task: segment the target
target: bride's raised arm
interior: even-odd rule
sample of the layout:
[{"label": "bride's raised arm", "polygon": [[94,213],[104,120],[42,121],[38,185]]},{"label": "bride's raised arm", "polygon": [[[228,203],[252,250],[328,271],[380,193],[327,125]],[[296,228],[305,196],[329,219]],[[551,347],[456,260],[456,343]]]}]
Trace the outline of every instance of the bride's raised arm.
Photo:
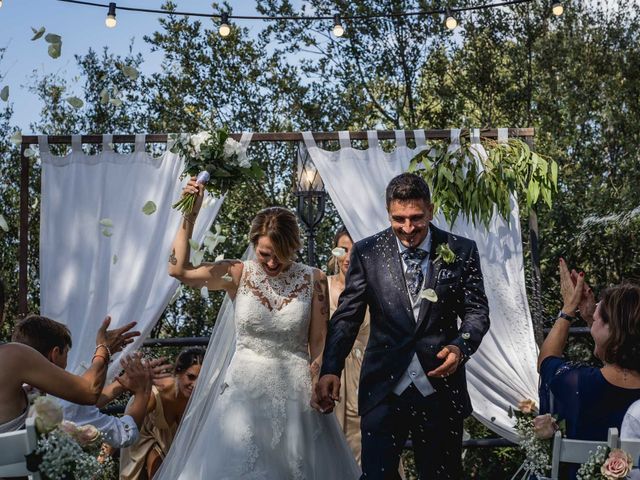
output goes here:
[{"label": "bride's raised arm", "polygon": [[168,262],[168,271],[169,275],[179,280],[188,286],[195,288],[201,288],[206,286],[209,290],[226,290],[232,297],[236,293],[241,277],[243,266],[242,262],[238,260],[223,260],[216,262],[204,262],[195,268],[190,262],[190,247],[189,240],[191,239],[195,222],[203,201],[204,187],[196,183],[196,178],[192,177],[186,186],[183,193],[198,193],[197,199],[190,214],[184,214],[174,240]]}]

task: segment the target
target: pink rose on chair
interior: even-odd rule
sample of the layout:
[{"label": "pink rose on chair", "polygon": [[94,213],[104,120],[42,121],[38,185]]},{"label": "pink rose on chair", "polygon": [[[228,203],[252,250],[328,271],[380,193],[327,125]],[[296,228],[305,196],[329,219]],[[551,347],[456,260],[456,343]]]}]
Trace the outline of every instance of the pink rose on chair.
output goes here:
[{"label": "pink rose on chair", "polygon": [[533,419],[533,429],[535,437],[543,440],[552,438],[555,433],[559,428],[554,418],[549,414],[546,414],[537,416]]},{"label": "pink rose on chair", "polygon": [[632,467],[632,459],[628,453],[620,449],[612,449],[604,463],[601,467],[601,473],[606,480],[613,480],[626,478]]}]

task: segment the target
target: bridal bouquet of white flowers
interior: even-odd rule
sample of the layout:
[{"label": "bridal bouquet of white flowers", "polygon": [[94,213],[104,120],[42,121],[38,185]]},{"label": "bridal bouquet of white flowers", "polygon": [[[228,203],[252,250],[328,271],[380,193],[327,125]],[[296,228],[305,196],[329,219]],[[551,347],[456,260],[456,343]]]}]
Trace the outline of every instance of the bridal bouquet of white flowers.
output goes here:
[{"label": "bridal bouquet of white flowers", "polygon": [[[250,178],[259,179],[263,173],[259,166],[249,160],[244,149],[241,144],[229,136],[227,128],[215,128],[210,131],[203,131],[194,135],[180,135],[174,139],[174,144],[170,152],[179,154],[184,158],[185,168],[180,177],[191,176],[197,176],[197,182],[205,186],[208,192],[218,195],[230,189],[235,183]],[[197,195],[191,194],[185,194],[172,206],[185,213],[191,213]]]},{"label": "bridal bouquet of white flowers", "polygon": [[105,480],[113,477],[115,470],[115,464],[110,456],[103,455],[101,447],[102,441],[102,434],[92,425],[79,426],[72,422],[63,420],[61,407],[52,397],[38,397],[33,404],[32,413],[35,417],[36,428],[40,437],[35,450],[27,458],[28,467],[30,471],[38,471],[42,477],[48,480],[64,480],[68,479],[85,480]]}]

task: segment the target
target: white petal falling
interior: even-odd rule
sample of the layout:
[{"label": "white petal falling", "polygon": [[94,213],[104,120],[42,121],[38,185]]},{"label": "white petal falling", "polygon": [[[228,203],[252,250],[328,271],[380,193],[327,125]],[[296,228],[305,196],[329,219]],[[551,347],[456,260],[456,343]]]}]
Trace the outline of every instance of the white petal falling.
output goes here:
[{"label": "white petal falling", "polygon": [[56,34],[50,33],[48,33],[45,37],[45,41],[48,43],[53,44],[57,44],[61,43],[61,36]]},{"label": "white petal falling", "polygon": [[346,254],[346,249],[345,249],[341,247],[336,247],[331,252],[333,256],[337,258],[341,258],[345,256]]},{"label": "white petal falling", "polygon": [[113,227],[113,221],[109,218],[104,218],[99,221],[100,225],[104,226],[105,227]]},{"label": "white petal falling", "polygon": [[142,212],[146,215],[151,215],[156,212],[157,209],[156,204],[152,201],[147,201],[144,205],[142,209]]},{"label": "white petal falling", "polygon": [[205,252],[201,250],[196,250],[198,251],[193,251],[191,254],[191,262],[194,267],[196,267],[200,266],[204,257]]},{"label": "white petal falling", "polygon": [[173,305],[182,294],[183,289],[183,285],[179,285],[171,298],[169,302],[170,305]]},{"label": "white petal falling", "polygon": [[0,214],[0,229],[1,229],[6,232],[8,232],[9,228],[8,224],[6,220],[2,214]]},{"label": "white petal falling", "polygon": [[209,298],[209,291],[207,286],[205,286],[200,289],[200,293],[202,298],[207,299]]},{"label": "white petal falling", "polygon": [[68,97],[66,100],[73,108],[78,109],[82,108],[84,104],[83,100],[77,97],[73,96],[74,97]]},{"label": "white petal falling", "polygon": [[17,146],[20,146],[22,143],[22,135],[21,131],[16,131],[10,138],[10,142]]},{"label": "white petal falling", "polygon": [[45,32],[45,28],[44,26],[37,30],[35,28],[31,27],[32,30],[34,34],[32,38],[31,37],[31,41],[33,41],[37,40],[43,36]]},{"label": "white petal falling", "polygon": [[134,67],[127,65],[121,65],[120,69],[126,77],[134,81],[139,77],[139,72]]}]

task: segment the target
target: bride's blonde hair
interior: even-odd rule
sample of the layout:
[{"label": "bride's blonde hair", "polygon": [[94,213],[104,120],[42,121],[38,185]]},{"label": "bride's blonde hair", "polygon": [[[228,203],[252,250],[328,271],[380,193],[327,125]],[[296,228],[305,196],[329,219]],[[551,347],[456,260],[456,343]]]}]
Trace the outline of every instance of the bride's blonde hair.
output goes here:
[{"label": "bride's blonde hair", "polygon": [[275,254],[281,261],[288,260],[295,260],[296,254],[302,247],[302,243],[300,237],[300,232],[296,217],[291,211],[281,207],[270,207],[260,211],[252,221],[249,236],[251,243],[256,246],[260,237],[266,236],[271,240]]}]

